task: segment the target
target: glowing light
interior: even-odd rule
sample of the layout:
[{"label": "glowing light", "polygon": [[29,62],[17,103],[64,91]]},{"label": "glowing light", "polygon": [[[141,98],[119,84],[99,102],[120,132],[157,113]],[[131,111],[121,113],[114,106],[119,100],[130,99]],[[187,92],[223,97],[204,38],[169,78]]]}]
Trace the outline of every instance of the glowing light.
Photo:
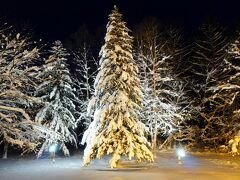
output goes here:
[{"label": "glowing light", "polygon": [[56,151],[56,145],[54,144],[49,147],[49,152],[50,152],[52,153]]},{"label": "glowing light", "polygon": [[186,156],[186,153],[184,149],[180,148],[178,150],[177,148],[177,153],[178,157],[182,158]]}]

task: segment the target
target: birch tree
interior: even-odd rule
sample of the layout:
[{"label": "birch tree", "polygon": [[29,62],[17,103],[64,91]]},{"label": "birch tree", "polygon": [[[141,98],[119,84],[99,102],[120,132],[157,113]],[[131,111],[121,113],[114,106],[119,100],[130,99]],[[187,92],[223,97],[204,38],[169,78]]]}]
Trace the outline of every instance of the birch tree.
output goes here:
[{"label": "birch tree", "polygon": [[92,114],[88,114],[87,112],[87,108],[90,101],[90,99],[94,93],[94,89],[93,84],[94,86],[94,80],[96,76],[98,64],[97,63],[91,52],[91,48],[88,46],[86,42],[83,42],[82,48],[78,48],[80,49],[78,51],[73,53],[74,55],[74,63],[76,67],[76,71],[73,76],[74,77],[75,77],[74,81],[77,87],[78,97],[80,98],[81,102],[79,106],[80,115],[79,120],[84,127],[85,128],[87,128],[90,124],[92,120]]},{"label": "birch tree", "polygon": [[[168,48],[170,42],[163,38],[164,31],[163,33],[155,18],[154,20],[151,18],[146,20],[138,27],[138,31],[136,34],[137,43],[136,44],[136,58],[140,67],[141,80],[144,94],[144,107],[142,111],[142,121],[146,124],[151,138],[152,146],[153,151],[156,152],[157,140],[157,136],[165,137],[167,136],[172,137],[173,133],[179,130],[181,126],[180,125],[184,121],[183,114],[181,110],[180,102],[182,102],[184,93],[183,89],[184,85],[181,81],[177,80],[177,77],[173,73],[173,67],[172,61],[175,57],[177,53],[177,49],[172,49],[170,52]],[[166,142],[162,144],[166,146]]]}]

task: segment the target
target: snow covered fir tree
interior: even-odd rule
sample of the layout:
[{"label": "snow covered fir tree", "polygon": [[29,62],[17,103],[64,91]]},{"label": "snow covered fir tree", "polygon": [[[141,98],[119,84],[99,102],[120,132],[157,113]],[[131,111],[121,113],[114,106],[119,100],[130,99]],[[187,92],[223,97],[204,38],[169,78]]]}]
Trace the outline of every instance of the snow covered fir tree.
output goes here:
[{"label": "snow covered fir tree", "polygon": [[227,117],[228,112],[224,110],[226,104],[219,101],[219,98],[216,102],[212,97],[214,96],[216,87],[219,82],[226,76],[226,72],[224,70],[224,61],[227,57],[227,52],[228,42],[223,30],[220,26],[207,23],[202,25],[199,29],[199,33],[194,46],[193,51],[192,59],[189,59],[190,63],[189,63],[191,79],[189,81],[190,88],[191,90],[194,109],[194,116],[192,122],[196,125],[194,128],[193,133],[188,135],[193,137],[192,145],[199,148],[207,146],[213,148],[217,146],[220,142],[224,142],[226,138],[227,133],[226,129],[228,122]]},{"label": "snow covered fir tree", "polygon": [[100,52],[100,69],[95,81],[95,93],[89,105],[94,111],[94,119],[87,130],[85,132],[82,140],[82,144],[87,143],[84,153],[84,164],[87,165],[94,159],[103,157],[104,155],[111,154],[111,158],[109,162],[111,168],[115,168],[122,156],[126,156],[129,160],[135,157],[138,162],[146,160],[152,162],[154,157],[148,147],[149,144],[144,136],[144,126],[138,119],[142,98],[142,94],[140,86],[140,81],[138,77],[138,69],[132,55],[132,45],[133,39],[129,34],[130,30],[126,27],[126,23],[122,20],[122,16],[119,12],[116,5],[109,16],[109,21],[107,25],[107,32],[105,38],[105,42]]},{"label": "snow covered fir tree", "polygon": [[69,55],[64,47],[60,41],[55,41],[50,51],[51,54],[46,61],[46,63],[43,67],[43,71],[39,74],[39,78],[41,78],[42,83],[40,84],[35,93],[36,97],[42,98],[40,99],[45,102],[45,106],[37,113],[35,120],[39,123],[43,125],[51,130],[56,133],[49,134],[49,136],[45,138],[40,150],[38,153],[38,157],[42,155],[43,151],[47,149],[51,144],[57,144],[59,149],[63,151],[64,155],[69,156],[69,151],[66,144],[69,143],[73,144],[77,147],[77,143],[76,136],[74,130],[77,124],[76,115],[76,110],[75,103],[79,103],[78,99],[75,95],[74,89],[72,87],[72,82],[69,71],[66,64],[67,56]]},{"label": "snow covered fir tree", "polygon": [[238,37],[238,41],[237,39],[234,43],[233,42],[230,46],[228,53],[230,56],[229,58],[225,60],[225,63],[228,68],[225,69],[228,69],[229,73],[226,79],[220,83],[219,82],[218,88],[222,93],[224,99],[225,97],[228,103],[228,104],[233,105],[233,113],[235,117],[239,120],[240,120],[240,41],[239,43],[240,37]]},{"label": "snow covered fir tree", "polygon": [[[228,116],[225,117],[224,128],[226,133],[224,134],[227,140],[232,139],[228,143],[231,153],[235,155],[239,154],[240,132],[239,128],[240,118],[240,48],[239,37],[235,42],[231,43],[227,51],[229,56],[224,61],[224,66],[223,71],[225,75],[223,79],[220,80],[214,89],[214,95],[210,99],[217,105],[218,109],[223,110],[221,111],[226,111]],[[233,118],[228,118],[229,116]]]}]

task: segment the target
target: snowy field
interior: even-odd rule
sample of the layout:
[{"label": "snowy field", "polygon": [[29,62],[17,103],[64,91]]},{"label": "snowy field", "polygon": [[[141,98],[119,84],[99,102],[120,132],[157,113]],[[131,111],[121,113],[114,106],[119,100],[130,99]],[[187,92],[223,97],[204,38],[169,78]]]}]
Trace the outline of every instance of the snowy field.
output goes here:
[{"label": "snowy field", "polygon": [[208,154],[197,154],[187,155],[183,164],[179,164],[174,153],[159,153],[158,157],[155,163],[151,164],[145,164],[137,165],[133,162],[122,162],[119,168],[113,170],[108,167],[107,159],[95,161],[90,167],[82,167],[82,155],[76,155],[70,158],[57,158],[55,163],[53,163],[48,159],[42,159],[38,160],[27,158],[23,158],[3,160],[2,158],[0,161],[0,180],[146,180],[193,180],[240,180],[240,157],[232,157],[228,155]]}]

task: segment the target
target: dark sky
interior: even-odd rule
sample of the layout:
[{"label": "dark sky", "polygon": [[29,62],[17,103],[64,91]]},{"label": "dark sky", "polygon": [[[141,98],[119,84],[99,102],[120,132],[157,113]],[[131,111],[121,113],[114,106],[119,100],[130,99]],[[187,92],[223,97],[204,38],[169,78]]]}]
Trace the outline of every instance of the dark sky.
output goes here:
[{"label": "dark sky", "polygon": [[124,16],[124,20],[127,21],[130,27],[139,22],[146,16],[154,16],[163,22],[183,25],[186,29],[191,30],[201,23],[204,19],[208,18],[217,20],[224,25],[231,27],[238,25],[240,21],[240,7],[238,2],[239,0],[161,0],[57,0],[2,0],[0,7],[0,14],[4,21],[14,22],[18,24],[28,23],[32,26],[34,31],[37,34],[50,39],[64,39],[77,30],[80,25],[84,23],[93,29],[101,25],[106,25],[107,21],[107,16],[115,4],[117,5]]}]

